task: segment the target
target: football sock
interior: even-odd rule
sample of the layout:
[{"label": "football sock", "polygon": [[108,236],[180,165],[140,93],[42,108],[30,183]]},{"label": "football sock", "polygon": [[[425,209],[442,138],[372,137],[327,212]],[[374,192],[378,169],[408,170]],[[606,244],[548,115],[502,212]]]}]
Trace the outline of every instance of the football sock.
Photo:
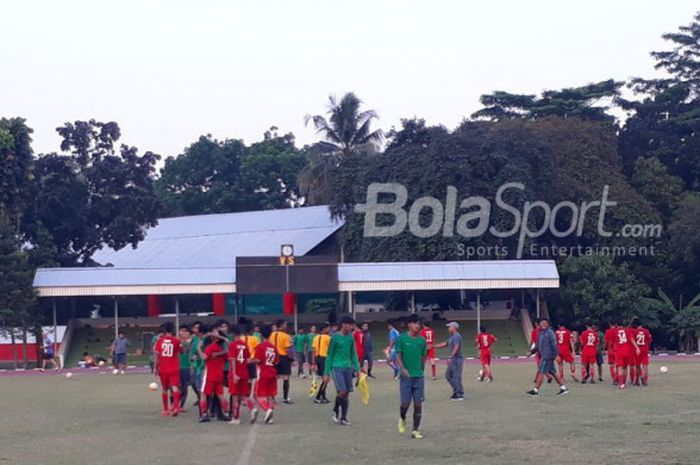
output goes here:
[{"label": "football sock", "polygon": [[253,410],[254,406],[254,405],[253,401],[249,398],[246,398],[245,401],[246,405],[249,410]]},{"label": "football sock", "polygon": [[405,420],[409,406],[410,405],[404,404],[403,403],[400,407],[400,415],[401,419]]},{"label": "football sock", "polygon": [[180,405],[180,403],[181,393],[178,391],[173,393],[173,410],[178,409],[179,409]]},{"label": "football sock", "polygon": [[431,366],[432,376],[435,377],[437,376],[437,368],[435,363],[434,362]]},{"label": "football sock", "polygon": [[283,392],[284,394],[283,399],[288,399],[289,397],[289,390],[290,384],[289,380],[284,380],[283,383]]},{"label": "football sock", "polygon": [[342,402],[342,398],[340,397],[336,397],[334,406],[333,411],[336,415],[338,415],[340,411],[340,407]]},{"label": "football sock", "polygon": [[269,405],[265,399],[261,398],[258,398],[256,399],[262,410],[266,411],[269,409]]},{"label": "football sock", "polygon": [[343,397],[341,403],[341,409],[342,413],[341,418],[347,420],[347,416],[349,408],[349,400],[347,397]]},{"label": "football sock", "polygon": [[413,420],[413,428],[414,432],[419,430],[422,417],[422,405],[417,405],[419,406],[414,405]]},{"label": "football sock", "polygon": [[224,398],[225,399],[220,399],[221,403],[221,412],[223,416],[229,412],[228,404],[229,405],[227,400]]},{"label": "football sock", "polygon": [[161,396],[162,398],[163,411],[167,411],[169,410],[168,403],[168,394],[163,392]]},{"label": "football sock", "polygon": [[237,399],[233,401],[232,406],[232,417],[236,419],[240,418],[240,409],[241,401]]},{"label": "football sock", "polygon": [[200,406],[200,416],[203,416],[207,414],[208,408],[206,396],[201,398],[199,406]]},{"label": "football sock", "polygon": [[188,389],[189,389],[187,385],[183,387],[185,388],[180,390],[180,401],[177,405],[180,407],[184,406],[187,400],[188,394]]}]

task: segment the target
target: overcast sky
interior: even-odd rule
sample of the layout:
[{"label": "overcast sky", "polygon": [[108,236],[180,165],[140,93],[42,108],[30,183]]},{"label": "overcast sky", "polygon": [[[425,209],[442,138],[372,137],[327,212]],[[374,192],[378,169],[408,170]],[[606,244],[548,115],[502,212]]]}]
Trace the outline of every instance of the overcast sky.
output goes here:
[{"label": "overcast sky", "polygon": [[699,5],[697,0],[479,1],[384,1],[203,1],[50,1],[3,1],[0,34],[0,116],[23,116],[34,130],[35,152],[58,151],[59,138],[53,130],[65,121],[90,118],[118,121],[124,142],[168,156],[178,154],[200,135],[210,133],[218,138],[242,138],[248,143],[258,140],[271,124],[295,134],[300,144],[315,141],[314,131],[303,126],[303,115],[323,112],[329,94],[354,90],[367,106],[378,111],[383,129],[398,125],[401,118],[416,116],[452,128],[479,107],[478,96],[496,89],[528,93],[603,80],[655,75],[648,51],[664,48],[660,35],[690,22]]}]

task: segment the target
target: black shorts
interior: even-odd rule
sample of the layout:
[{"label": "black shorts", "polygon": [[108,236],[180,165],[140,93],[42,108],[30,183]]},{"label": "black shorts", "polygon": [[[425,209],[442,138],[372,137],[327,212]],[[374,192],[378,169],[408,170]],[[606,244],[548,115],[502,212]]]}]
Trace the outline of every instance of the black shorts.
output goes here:
[{"label": "black shorts", "polygon": [[277,366],[277,374],[280,376],[286,376],[291,375],[292,367],[292,361],[290,357],[284,355],[279,357],[279,363]]},{"label": "black shorts", "polygon": [[42,356],[44,360],[52,360],[54,358],[54,354],[52,353],[48,353],[44,352]]},{"label": "black shorts", "polygon": [[317,370],[317,374],[321,376],[325,375],[324,374],[326,357],[316,357],[315,362],[316,362]]},{"label": "black shorts", "polygon": [[256,379],[257,377],[257,365],[254,363],[249,363],[247,366],[249,377],[249,379]]}]

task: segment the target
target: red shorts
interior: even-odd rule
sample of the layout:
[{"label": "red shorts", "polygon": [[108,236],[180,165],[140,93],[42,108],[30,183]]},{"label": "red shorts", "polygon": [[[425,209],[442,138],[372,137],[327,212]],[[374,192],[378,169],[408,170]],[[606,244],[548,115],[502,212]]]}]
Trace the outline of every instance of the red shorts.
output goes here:
[{"label": "red shorts", "polygon": [[615,353],[615,365],[618,367],[627,367],[635,365],[636,356],[631,354],[627,352],[621,353]]},{"label": "red shorts", "polygon": [[277,378],[259,378],[256,383],[255,392],[256,397],[275,397],[277,394]]},{"label": "red shorts", "polygon": [[569,351],[560,351],[559,356],[560,360],[567,363],[574,363],[574,358],[571,352]]},{"label": "red shorts", "polygon": [[223,380],[217,380],[205,379],[202,389],[202,393],[206,396],[216,395],[220,396],[224,394],[224,385]]},{"label": "red shorts", "polygon": [[582,355],[581,359],[581,363],[584,365],[592,365],[597,363],[596,354],[595,352],[591,353],[589,353],[583,352]]},{"label": "red shorts", "polygon": [[162,389],[166,390],[172,387],[179,387],[180,383],[179,370],[174,372],[160,373],[160,378]]},{"label": "red shorts", "polygon": [[246,378],[246,379],[240,378],[238,382],[234,383],[232,378],[229,382],[229,391],[231,395],[249,396],[251,391],[251,387],[250,380]]},{"label": "red shorts", "polygon": [[639,365],[649,365],[649,354],[648,350],[640,350],[640,354],[636,357],[636,364]]},{"label": "red shorts", "polygon": [[491,355],[490,351],[482,351],[480,354],[480,360],[483,366],[484,365],[490,365],[491,363]]},{"label": "red shorts", "polygon": [[427,350],[427,359],[432,360],[436,359],[436,353],[434,348],[432,348]]}]

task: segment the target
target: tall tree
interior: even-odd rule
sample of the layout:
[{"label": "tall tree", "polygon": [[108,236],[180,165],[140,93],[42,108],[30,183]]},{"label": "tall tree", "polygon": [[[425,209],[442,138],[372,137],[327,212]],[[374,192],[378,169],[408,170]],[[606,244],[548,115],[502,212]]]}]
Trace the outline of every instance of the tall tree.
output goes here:
[{"label": "tall tree", "polygon": [[67,123],[56,130],[63,138],[61,145],[64,154],[50,153],[36,159],[36,179],[32,202],[25,215],[25,226],[29,239],[36,244],[45,243],[50,239],[58,255],[57,260],[64,265],[87,261],[96,250],[103,246],[119,249],[128,245],[134,247],[144,238],[146,229],[156,224],[160,207],[153,184],[156,163],[160,156],[150,151],[140,156],[136,147],[119,144],[120,130],[115,122],[104,123],[92,120]]},{"label": "tall tree", "polygon": [[640,98],[636,100],[622,101],[623,107],[633,114],[626,122],[620,134],[620,150],[627,172],[631,173],[638,158],[658,158],[668,169],[671,174],[682,179],[687,189],[700,190],[700,142],[700,12],[691,24],[679,27],[677,32],[664,34],[662,38],[669,42],[670,50],[650,52],[656,62],[655,68],[665,71],[667,77],[656,79],[634,78],[629,85]]},{"label": "tall tree", "polygon": [[311,204],[319,204],[328,202],[330,197],[329,172],[351,156],[360,153],[372,153],[379,150],[384,139],[384,135],[381,129],[372,130],[372,124],[379,118],[375,110],[361,110],[362,101],[352,92],[348,92],[339,101],[335,96],[330,95],[326,115],[306,115],[305,124],[312,124],[323,140],[309,148],[307,164],[299,175],[299,183],[302,193]]},{"label": "tall tree", "polygon": [[472,114],[472,118],[496,121],[508,119],[523,118],[533,119],[551,116],[557,116],[566,118],[575,117],[588,120],[613,122],[615,118],[608,112],[619,95],[619,90],[624,83],[611,79],[578,87],[544,91],[540,97],[526,94],[515,94],[503,91],[496,91],[490,94],[482,95],[480,100],[484,108]]},{"label": "tall tree", "polygon": [[32,130],[26,124],[23,118],[0,118],[0,213],[4,213],[17,230],[19,226],[21,214],[26,207],[30,197],[30,188],[33,178],[33,152],[31,148],[31,136]]},{"label": "tall tree", "polygon": [[218,213],[283,208],[300,205],[301,199],[296,177],[305,162],[304,154],[296,148],[293,134],[278,135],[276,126],[264,133],[264,139],[247,147],[241,140],[231,139],[219,141],[209,136],[202,136],[179,156],[168,158],[156,184],[158,193],[166,207],[165,215]]}]

